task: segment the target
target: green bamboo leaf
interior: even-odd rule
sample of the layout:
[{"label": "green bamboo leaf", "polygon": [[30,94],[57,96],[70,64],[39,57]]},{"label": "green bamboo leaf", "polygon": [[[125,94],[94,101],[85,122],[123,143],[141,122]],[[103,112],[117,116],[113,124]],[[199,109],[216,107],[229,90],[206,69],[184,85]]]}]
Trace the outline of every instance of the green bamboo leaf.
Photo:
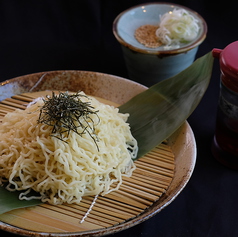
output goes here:
[{"label": "green bamboo leaf", "polygon": [[43,202],[39,201],[41,200],[28,200],[30,201],[24,200],[19,200],[19,196],[20,192],[17,191],[13,192],[8,191],[5,187],[1,186],[0,189],[0,214],[2,214],[9,211],[20,208],[28,207],[37,205]]},{"label": "green bamboo leaf", "polygon": [[162,81],[154,85],[145,91],[136,96],[126,103],[119,107],[120,112],[130,114],[128,122],[130,123],[132,133],[138,142],[139,147],[138,158],[144,155],[171,135],[181,126],[194,110],[197,106],[202,98],[209,84],[213,66],[213,58],[211,52],[198,59],[189,67],[180,73],[168,79]]},{"label": "green bamboo leaf", "polygon": [[[188,68],[173,77],[158,83],[138,95],[123,105],[119,107],[121,113],[130,113],[129,121],[132,131],[132,133],[137,140],[139,145],[139,149],[138,158],[142,156],[159,144],[167,138],[180,127],[193,111],[199,103],[205,92],[209,84],[213,65],[213,58],[211,52],[210,52],[197,60]],[[38,200],[24,201],[19,200],[19,192],[9,192],[4,187],[0,187],[0,214],[18,208],[22,208],[36,205],[42,202]]]}]

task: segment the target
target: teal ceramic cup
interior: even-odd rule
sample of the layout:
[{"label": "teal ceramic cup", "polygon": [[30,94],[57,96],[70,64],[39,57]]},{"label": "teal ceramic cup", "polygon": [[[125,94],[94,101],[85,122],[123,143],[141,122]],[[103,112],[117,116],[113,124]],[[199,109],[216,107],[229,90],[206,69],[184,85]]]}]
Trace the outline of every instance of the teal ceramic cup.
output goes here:
[{"label": "teal ceramic cup", "polygon": [[[132,80],[148,86],[155,84],[160,81],[175,75],[185,69],[192,64],[195,58],[199,45],[205,40],[207,31],[207,25],[204,19],[199,14],[188,8],[179,5],[168,3],[148,3],[150,4],[138,5],[126,10],[117,16],[113,23],[113,34],[121,45],[126,65],[128,70],[129,78]],[[179,48],[174,48],[166,47],[162,45],[156,48],[149,48],[138,42],[134,35],[137,28],[143,25],[158,25],[161,16],[170,11],[176,9],[186,9],[194,18],[198,20],[199,30],[197,37],[188,43],[181,43]]]}]

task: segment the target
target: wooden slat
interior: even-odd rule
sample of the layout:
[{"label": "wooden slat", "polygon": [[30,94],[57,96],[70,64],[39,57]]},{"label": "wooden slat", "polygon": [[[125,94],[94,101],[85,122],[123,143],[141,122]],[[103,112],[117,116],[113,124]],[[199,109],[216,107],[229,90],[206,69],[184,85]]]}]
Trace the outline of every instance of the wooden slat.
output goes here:
[{"label": "wooden slat", "polygon": [[[79,204],[74,204],[52,205],[45,203],[41,205],[34,207],[15,210],[0,215],[0,220],[17,227],[35,231],[41,231],[50,233],[59,232],[75,232],[86,231],[105,228],[125,222],[141,214],[164,194],[169,186],[173,178],[175,165],[174,162],[174,155],[171,149],[166,142],[153,149],[153,150],[135,162],[137,168],[133,173],[132,178],[124,177],[123,182],[119,190],[110,193],[104,196],[99,196],[91,211],[83,223],[79,224],[93,201],[94,197],[84,197]],[[27,103],[42,95],[51,94],[48,90],[47,92],[28,93],[14,96],[5,100],[0,103],[0,123],[4,115],[16,109],[24,109]],[[108,105],[111,103],[107,101]]]}]

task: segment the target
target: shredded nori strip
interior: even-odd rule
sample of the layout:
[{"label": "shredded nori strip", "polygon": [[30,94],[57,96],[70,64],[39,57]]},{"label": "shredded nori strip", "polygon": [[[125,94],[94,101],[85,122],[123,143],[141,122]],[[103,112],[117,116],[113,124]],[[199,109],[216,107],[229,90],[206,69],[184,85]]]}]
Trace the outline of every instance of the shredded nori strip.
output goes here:
[{"label": "shredded nori strip", "polygon": [[[68,137],[71,130],[81,136],[87,132],[94,141],[96,145],[98,150],[99,150],[97,143],[97,137],[95,133],[95,123],[90,115],[95,114],[98,118],[99,123],[99,118],[97,115],[97,110],[92,106],[90,102],[83,102],[80,98],[88,96],[81,94],[78,92],[74,94],[69,94],[68,92],[56,94],[52,91],[52,96],[46,96],[45,100],[43,98],[44,104],[40,109],[40,113],[39,116],[38,123],[43,123],[49,126],[53,126],[51,135],[67,143],[64,139],[64,137]],[[81,128],[79,132],[79,127]]]}]

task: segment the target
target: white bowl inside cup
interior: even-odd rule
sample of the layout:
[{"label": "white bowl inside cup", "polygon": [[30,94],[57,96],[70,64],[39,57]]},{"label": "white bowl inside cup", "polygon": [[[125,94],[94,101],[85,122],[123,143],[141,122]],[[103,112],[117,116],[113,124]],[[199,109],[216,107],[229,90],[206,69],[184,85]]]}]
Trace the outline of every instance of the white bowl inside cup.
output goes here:
[{"label": "white bowl inside cup", "polygon": [[[113,25],[113,32],[117,40],[123,45],[137,52],[143,53],[156,54],[173,54],[183,52],[191,49],[196,47],[203,42],[206,36],[207,30],[207,25],[204,19],[196,12],[186,7],[176,4],[160,2],[156,3],[149,3],[135,6],[124,11],[115,18]],[[181,43],[180,47],[176,49],[171,49],[162,45],[156,48],[149,48],[145,46],[138,42],[134,36],[134,33],[137,28],[143,25],[149,24],[152,25],[159,25],[160,17],[166,13],[174,10],[175,9],[184,9],[188,11],[194,18],[198,20],[199,25],[200,29],[198,34],[195,39],[188,43]]]}]

